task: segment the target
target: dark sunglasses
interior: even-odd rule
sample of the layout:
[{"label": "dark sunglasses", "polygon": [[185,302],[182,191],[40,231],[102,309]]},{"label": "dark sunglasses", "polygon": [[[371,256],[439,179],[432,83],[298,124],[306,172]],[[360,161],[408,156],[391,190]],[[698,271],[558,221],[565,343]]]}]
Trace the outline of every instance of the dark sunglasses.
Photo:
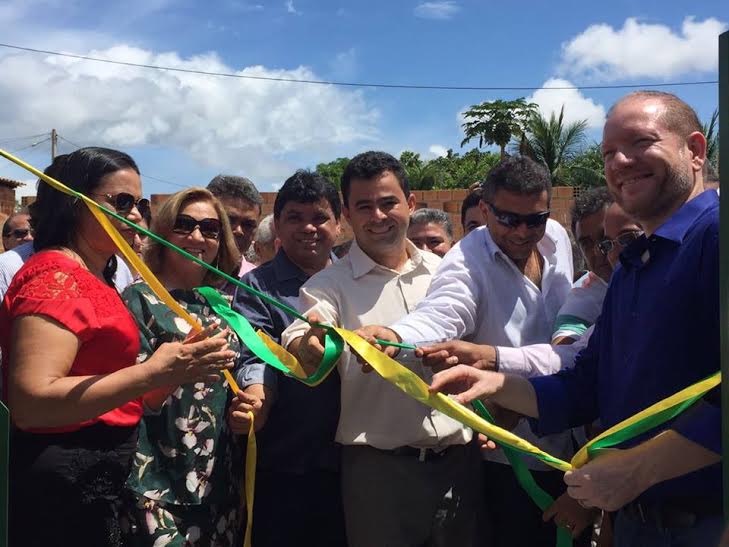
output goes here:
[{"label": "dark sunglasses", "polygon": [[21,239],[33,234],[33,229],[15,229],[10,231],[6,234],[3,234],[3,237],[10,237],[12,236],[18,239]]},{"label": "dark sunglasses", "polygon": [[189,235],[198,227],[204,238],[218,240],[221,230],[221,223],[218,219],[208,218],[198,220],[188,215],[183,214],[179,214],[176,219],[172,231],[181,235]]},{"label": "dark sunglasses", "polygon": [[550,211],[546,211],[538,213],[523,215],[498,209],[493,204],[489,203],[488,204],[497,221],[504,226],[511,228],[516,228],[523,223],[530,229],[545,225],[550,215]]},{"label": "dark sunglasses", "polygon": [[643,235],[644,231],[634,231],[630,232],[627,232],[618,236],[615,240],[605,239],[598,243],[598,247],[601,253],[607,256],[612,251],[616,244],[624,248]]},{"label": "dark sunglasses", "polygon": [[133,195],[125,192],[121,192],[115,195],[102,193],[91,194],[106,197],[114,207],[119,214],[128,214],[136,206],[139,212],[142,216],[146,216],[150,210],[150,201],[145,198],[136,199]]}]

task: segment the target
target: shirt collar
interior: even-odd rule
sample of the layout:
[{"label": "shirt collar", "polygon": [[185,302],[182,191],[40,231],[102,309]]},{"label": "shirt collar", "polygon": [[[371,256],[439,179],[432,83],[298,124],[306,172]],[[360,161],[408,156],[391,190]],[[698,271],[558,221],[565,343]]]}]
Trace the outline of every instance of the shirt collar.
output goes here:
[{"label": "shirt collar", "polygon": [[[388,269],[376,262],[363,251],[355,239],[352,244],[349,252],[347,256],[352,266],[353,279],[357,279],[365,275],[377,267]],[[422,262],[423,258],[421,253],[410,240],[406,240],[406,249],[408,256],[414,267],[419,266]]]},{"label": "shirt collar", "polygon": [[281,248],[272,261],[275,278],[279,282],[287,281],[293,279],[297,279],[305,281],[310,277],[294,263],[290,259],[285,252],[283,248]]},{"label": "shirt collar", "polygon": [[685,203],[663,224],[656,230],[655,236],[670,240],[678,244],[682,243],[685,236],[689,229],[694,223],[705,211],[718,203],[718,194],[713,190],[707,190]]}]

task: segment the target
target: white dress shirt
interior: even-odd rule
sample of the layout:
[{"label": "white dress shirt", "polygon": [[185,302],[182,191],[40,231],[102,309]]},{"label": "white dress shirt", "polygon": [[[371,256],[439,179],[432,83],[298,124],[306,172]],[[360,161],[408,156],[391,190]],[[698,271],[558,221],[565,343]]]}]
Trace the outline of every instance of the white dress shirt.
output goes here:
[{"label": "white dress shirt", "polygon": [[[303,314],[317,313],[325,322],[353,330],[365,325],[390,323],[411,312],[425,295],[440,258],[430,252],[420,252],[411,242],[406,243],[409,259],[400,272],[378,265],[354,242],[348,254],[337,262],[311,277],[300,289],[299,309]],[[461,424],[411,398],[374,372],[363,373],[361,365],[349,351],[345,350],[338,364],[341,381],[341,409],[336,441],[346,445],[367,445],[386,450],[404,446],[423,448],[434,448],[466,443],[471,440],[472,432]],[[297,320],[281,334],[284,347],[308,330],[308,324]],[[431,371],[419,363],[411,368],[428,383],[432,377]]]},{"label": "white dress shirt", "polygon": [[[549,344],[555,319],[572,286],[573,271],[571,245],[567,234],[560,224],[550,219],[547,224],[544,237],[537,245],[537,249],[544,258],[541,289],[525,276],[493,241],[486,226],[475,230],[447,253],[433,278],[427,297],[419,304],[414,312],[394,323],[392,327],[406,342],[418,344],[424,341],[462,339],[476,343],[517,348],[535,344]],[[572,444],[569,432],[537,439],[526,422],[522,421],[513,432],[558,457],[569,458],[572,453]],[[527,376],[536,369],[527,360],[524,365],[510,370],[506,361],[500,370]],[[544,465],[531,458],[524,459],[532,469],[545,469]],[[507,463],[501,452],[496,452],[486,457],[491,460]]]}]

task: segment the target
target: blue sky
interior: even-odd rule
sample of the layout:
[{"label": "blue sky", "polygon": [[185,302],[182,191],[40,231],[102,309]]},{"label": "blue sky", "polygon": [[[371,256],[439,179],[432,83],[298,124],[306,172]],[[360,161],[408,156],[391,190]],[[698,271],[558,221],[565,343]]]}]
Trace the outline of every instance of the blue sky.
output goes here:
[{"label": "blue sky", "polygon": [[[265,76],[363,82],[473,86],[533,86],[659,83],[673,81],[713,80],[717,78],[716,36],[729,27],[729,12],[725,0],[707,0],[689,5],[673,1],[592,3],[571,1],[498,3],[462,0],[341,2],[304,0],[226,0],[215,2],[132,0],[124,3],[74,0],[4,0],[0,5],[2,42],[23,46],[140,63]],[[589,119],[592,139],[598,140],[605,110],[624,90],[452,91],[364,89],[246,81],[113,66],[0,48],[0,104],[6,105],[0,121],[0,144],[42,168],[48,164],[49,142],[30,146],[41,139],[8,140],[57,129],[60,135],[78,145],[109,145],[132,153],[144,174],[181,185],[204,184],[219,171],[247,175],[263,190],[272,190],[296,169],[376,147],[397,154],[408,148],[429,159],[449,148],[462,152],[459,113],[470,104],[497,98],[531,97],[547,113],[564,103],[568,119]],[[717,85],[675,88],[706,120],[717,105]],[[145,193],[170,193],[179,187],[145,177]],[[26,181],[33,178],[12,166],[0,162],[0,175]],[[61,153],[72,149],[61,140]],[[22,193],[34,194],[32,183]]]}]

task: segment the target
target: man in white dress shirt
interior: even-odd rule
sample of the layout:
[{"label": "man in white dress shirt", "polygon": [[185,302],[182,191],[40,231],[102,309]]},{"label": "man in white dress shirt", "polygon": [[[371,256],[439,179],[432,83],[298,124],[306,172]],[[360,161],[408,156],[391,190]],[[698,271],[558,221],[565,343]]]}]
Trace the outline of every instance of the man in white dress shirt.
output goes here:
[{"label": "man in white dress shirt", "polygon": [[[483,184],[481,206],[486,219],[486,227],[478,228],[457,244],[445,257],[431,283],[427,296],[414,311],[385,329],[373,327],[363,330],[377,337],[422,345],[424,341],[461,339],[479,344],[519,348],[527,345],[550,342],[555,319],[571,288],[573,276],[571,245],[566,231],[556,222],[548,218],[552,186],[549,173],[529,157],[509,157],[491,170]],[[554,542],[555,528],[551,523],[543,524],[541,512],[522,490],[502,453],[496,450],[486,455],[483,467],[484,489],[487,494],[483,545],[520,546],[548,545]],[[566,459],[571,457],[573,449],[570,432],[537,439],[525,421],[514,429],[516,434],[540,446],[550,453]],[[562,475],[531,459],[525,459],[538,483],[555,497],[563,493]]]},{"label": "man in white dress shirt", "polygon": [[[472,545],[475,532],[476,510],[480,493],[478,452],[471,440],[472,432],[457,422],[410,398],[376,374],[364,374],[354,355],[346,351],[338,365],[341,381],[341,410],[336,439],[342,446],[342,486],[348,544],[352,547],[428,545],[461,547]],[[403,168],[395,158],[382,152],[367,152],[352,159],[342,177],[343,211],[354,232],[355,240],[347,256],[311,277],[300,290],[299,309],[312,321],[321,321],[352,330],[373,323],[390,323],[413,311],[426,292],[440,259],[432,253],[419,251],[406,237],[409,217],[415,206]],[[323,331],[297,320],[283,332],[282,344],[298,356],[305,368],[315,368],[323,353]],[[418,362],[413,369],[425,379],[433,375]]]}]

